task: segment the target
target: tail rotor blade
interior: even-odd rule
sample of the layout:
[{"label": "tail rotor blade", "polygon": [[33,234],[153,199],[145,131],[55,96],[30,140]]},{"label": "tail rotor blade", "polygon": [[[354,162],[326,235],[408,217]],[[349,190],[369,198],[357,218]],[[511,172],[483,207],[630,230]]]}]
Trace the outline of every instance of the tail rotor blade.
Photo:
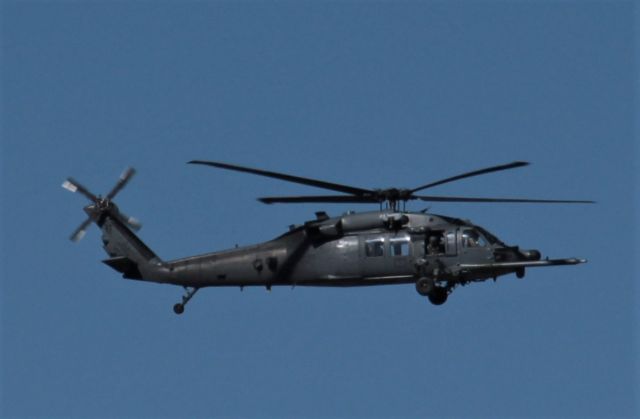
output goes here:
[{"label": "tail rotor blade", "polygon": [[74,179],[70,177],[62,183],[62,187],[72,192],[79,192],[93,202],[93,204],[84,208],[85,212],[90,215],[73,233],[69,239],[76,242],[82,239],[86,233],[87,229],[94,220],[97,222],[103,214],[107,214],[118,219],[124,224],[135,230],[141,229],[141,223],[135,218],[120,212],[116,205],[111,201],[117,194],[122,189],[126,186],[135,173],[135,169],[128,167],[120,176],[119,180],[105,198],[93,194],[85,187]]},{"label": "tail rotor blade", "polygon": [[86,230],[90,225],[92,221],[90,218],[87,218],[73,233],[70,237],[70,241],[76,242],[80,241],[84,236],[86,234]]},{"label": "tail rotor blade", "polygon": [[79,192],[93,202],[97,202],[98,197],[92,193],[85,187],[74,179],[70,177],[62,183],[62,187],[72,192]]},{"label": "tail rotor blade", "polygon": [[124,188],[129,181],[135,173],[135,169],[129,166],[121,175],[118,181],[112,190],[107,194],[106,199],[109,200],[113,199],[122,188]]},{"label": "tail rotor blade", "polygon": [[120,221],[129,226],[129,227],[135,231],[138,231],[142,226],[141,222],[139,220],[134,217],[128,216],[127,214],[120,212],[119,216],[120,220]]}]

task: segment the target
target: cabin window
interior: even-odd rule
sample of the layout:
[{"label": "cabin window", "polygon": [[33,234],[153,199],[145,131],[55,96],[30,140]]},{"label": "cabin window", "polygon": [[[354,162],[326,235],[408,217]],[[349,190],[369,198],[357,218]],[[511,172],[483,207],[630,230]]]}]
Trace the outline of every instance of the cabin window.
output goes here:
[{"label": "cabin window", "polygon": [[374,239],[365,241],[365,253],[367,257],[378,257],[384,255],[384,239]]},{"label": "cabin window", "polygon": [[467,229],[462,232],[461,238],[463,247],[471,248],[478,247],[483,247],[487,246],[487,243],[483,236],[476,231],[471,229]]},{"label": "cabin window", "polygon": [[409,256],[409,239],[404,238],[400,239],[391,239],[390,243],[391,255],[395,257],[396,256]]},{"label": "cabin window", "polygon": [[426,245],[426,255],[433,255],[444,254],[445,252],[444,231],[431,231],[427,236],[425,241]]}]

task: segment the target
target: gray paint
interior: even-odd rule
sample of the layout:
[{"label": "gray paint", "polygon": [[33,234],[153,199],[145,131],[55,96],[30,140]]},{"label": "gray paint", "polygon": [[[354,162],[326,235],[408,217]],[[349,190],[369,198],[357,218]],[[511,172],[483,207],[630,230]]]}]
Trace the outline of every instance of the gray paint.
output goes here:
[{"label": "gray paint", "polygon": [[[269,242],[174,260],[162,261],[142,243],[128,227],[107,212],[102,217],[101,227],[106,251],[112,257],[104,262],[122,272],[111,260],[126,258],[139,269],[141,280],[193,287],[294,285],[299,286],[360,286],[413,283],[421,276],[435,278],[449,291],[458,285],[473,281],[479,281],[515,272],[523,267],[559,264],[552,261],[541,264],[527,259],[517,247],[509,247],[498,241],[483,247],[468,248],[461,244],[461,232],[467,229],[477,231],[470,222],[431,214],[376,211],[310,221]],[[455,234],[455,248],[449,248],[449,254],[426,255],[424,242],[427,234],[432,231]],[[409,254],[394,256],[390,254],[390,241],[403,238],[410,239]],[[367,257],[364,247],[366,240],[384,240],[383,256]],[[565,260],[562,264],[569,264],[576,260]],[[417,267],[421,265],[426,266],[421,272]],[[507,267],[507,262],[519,262]],[[495,260],[499,252],[501,261]],[[402,225],[394,224],[399,219]]]},{"label": "gray paint", "polygon": [[419,196],[414,193],[434,186],[472,176],[524,166],[526,162],[515,162],[474,171],[427,184],[411,190],[397,188],[370,190],[278,173],[215,162],[192,161],[197,163],[305,184],[350,194],[345,195],[260,198],[264,202],[362,202],[386,203],[388,209],[373,212],[351,213],[332,218],[323,212],[316,213],[316,218],[270,241],[255,245],[168,261],[163,261],[135,235],[132,229],[139,229],[139,223],[121,212],[112,200],[136,172],[132,168],[126,169],[113,189],[103,198],[94,194],[70,177],[63,183],[63,187],[73,192],[79,192],[93,203],[83,208],[89,217],[72,233],[71,240],[80,240],[92,222],[100,226],[105,251],[110,256],[104,263],[121,273],[124,278],[183,286],[187,291],[181,302],[174,306],[174,311],[179,315],[198,289],[204,287],[239,286],[263,286],[269,289],[274,285],[339,287],[415,283],[417,291],[435,304],[443,304],[454,287],[513,273],[523,278],[526,267],[579,264],[587,261],[579,259],[540,260],[541,256],[537,250],[521,251],[517,246],[507,246],[486,230],[467,221],[433,214],[398,211],[398,203],[414,199],[456,202],[553,202],[584,203],[592,201],[557,201],[541,200]]}]

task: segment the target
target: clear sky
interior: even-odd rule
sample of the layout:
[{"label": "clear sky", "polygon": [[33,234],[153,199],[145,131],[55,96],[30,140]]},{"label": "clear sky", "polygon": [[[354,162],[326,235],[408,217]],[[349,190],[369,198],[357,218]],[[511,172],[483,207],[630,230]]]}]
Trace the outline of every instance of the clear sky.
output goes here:
[{"label": "clear sky", "polygon": [[[638,269],[636,244],[638,188],[635,172],[637,100],[634,2],[522,1],[326,2],[126,1],[112,2],[4,1],[1,6],[2,75],[1,162],[2,172],[1,415],[7,417],[343,417],[631,417],[638,414]],[[124,280],[101,262],[105,257],[95,225],[78,245],[67,238],[84,217],[85,199],[59,188],[70,174],[98,193],[106,193],[126,166],[136,166],[138,174],[116,200],[123,210],[144,222],[139,236],[162,257],[167,259],[269,240],[324,209],[331,214],[375,208],[334,205],[264,206],[254,199],[261,195],[316,194],[316,189],[243,174],[185,165],[191,159],[219,160],[364,187],[412,187],[465,171],[516,160],[532,161],[531,167],[470,179],[433,189],[433,194],[597,200],[594,206],[436,204],[430,211],[471,219],[511,244],[540,249],[545,257],[588,257],[586,266],[529,269],[525,280],[510,277],[457,289],[443,307],[433,307],[409,285],[350,289],[300,288],[203,289],[180,317],[171,311],[183,292],[179,287]]]}]

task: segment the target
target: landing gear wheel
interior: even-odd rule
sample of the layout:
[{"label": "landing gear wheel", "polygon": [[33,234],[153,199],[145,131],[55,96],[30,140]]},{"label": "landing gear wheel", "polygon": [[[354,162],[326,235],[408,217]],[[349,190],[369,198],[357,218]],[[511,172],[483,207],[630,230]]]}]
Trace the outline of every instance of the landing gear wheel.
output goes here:
[{"label": "landing gear wheel", "polygon": [[447,289],[445,288],[438,287],[434,287],[432,291],[428,294],[428,298],[431,303],[435,305],[441,305],[445,303],[447,299],[448,295]]},{"label": "landing gear wheel", "polygon": [[423,278],[418,279],[416,283],[416,290],[420,295],[424,296],[428,296],[433,290],[435,286],[434,281],[433,279],[425,277],[421,277]]},{"label": "landing gear wheel", "polygon": [[178,314],[179,315],[183,313],[185,308],[185,306],[193,296],[198,290],[199,288],[185,286],[184,288],[186,292],[186,293],[182,298],[182,302],[178,303],[173,306],[174,313]]}]

